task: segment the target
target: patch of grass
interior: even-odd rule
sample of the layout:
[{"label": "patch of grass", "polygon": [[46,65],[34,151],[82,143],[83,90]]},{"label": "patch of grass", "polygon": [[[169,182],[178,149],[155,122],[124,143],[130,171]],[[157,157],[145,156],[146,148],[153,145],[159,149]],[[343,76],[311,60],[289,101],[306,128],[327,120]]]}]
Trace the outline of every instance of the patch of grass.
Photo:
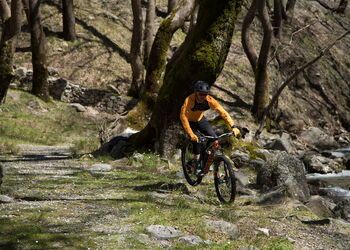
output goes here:
[{"label": "patch of grass", "polygon": [[129,158],[129,163],[134,166],[138,167],[141,170],[147,172],[156,172],[160,169],[158,168],[163,168],[167,166],[168,163],[164,160],[158,155],[151,152],[145,152],[147,153],[139,154],[140,153],[135,154]]},{"label": "patch of grass", "polygon": [[293,250],[294,248],[293,244],[287,239],[285,238],[276,238],[271,240],[270,240],[266,248],[268,250]]},{"label": "patch of grass", "polygon": [[19,144],[42,144],[47,145],[70,144],[74,143],[77,150],[89,150],[98,145],[98,126],[94,120],[86,117],[82,114],[77,112],[72,108],[63,103],[53,101],[49,103],[42,102],[40,99],[26,92],[10,90],[6,103],[1,105],[0,126],[0,140],[2,144],[0,151],[9,151],[16,152],[15,146]]},{"label": "patch of grass", "polygon": [[19,147],[13,142],[11,141],[4,141],[0,142],[0,154],[11,154],[15,155],[19,153],[20,151]]},{"label": "patch of grass", "polygon": [[74,141],[73,140],[73,145],[70,149],[73,154],[74,155],[78,155],[90,153],[98,148],[100,144],[98,142],[95,138],[85,138]]}]

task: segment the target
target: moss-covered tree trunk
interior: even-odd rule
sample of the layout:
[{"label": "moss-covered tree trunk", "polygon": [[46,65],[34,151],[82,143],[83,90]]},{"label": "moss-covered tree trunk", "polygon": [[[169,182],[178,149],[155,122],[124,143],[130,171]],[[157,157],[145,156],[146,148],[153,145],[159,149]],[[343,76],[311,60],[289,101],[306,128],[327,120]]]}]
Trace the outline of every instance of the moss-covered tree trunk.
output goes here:
[{"label": "moss-covered tree trunk", "polygon": [[0,104],[3,104],[5,101],[7,92],[12,79],[13,79],[13,71],[12,67],[13,63],[14,47],[14,40],[11,39],[11,40],[3,42],[0,46]]},{"label": "moss-covered tree trunk", "polygon": [[142,86],[141,95],[143,100],[151,109],[156,101],[157,96],[161,85],[161,77],[166,65],[167,53],[173,36],[176,31],[183,26],[186,18],[190,16],[194,9],[195,5],[195,0],[179,0],[176,7],[172,14],[167,17],[160,25],[156,34],[152,47],[149,58],[145,81],[143,88]]},{"label": "moss-covered tree trunk", "polygon": [[0,104],[4,103],[9,86],[13,77],[13,68],[12,70],[13,63],[13,59],[15,50],[16,38],[20,31],[21,23],[21,13],[22,7],[21,0],[11,0],[11,10],[10,8],[5,0],[0,0],[0,14],[3,26],[0,43]]},{"label": "moss-covered tree trunk", "polygon": [[28,20],[30,25],[31,35],[32,62],[33,68],[33,80],[32,93],[40,98],[45,101],[49,101],[49,91],[47,77],[48,79],[48,74],[46,58],[46,39],[41,22],[40,5],[40,0],[29,0],[29,12],[30,20]]},{"label": "moss-covered tree trunk", "polygon": [[177,144],[177,139],[182,128],[180,128],[179,115],[181,106],[184,100],[193,90],[193,81],[199,79],[207,81],[211,84],[215,82],[222,69],[230,47],[236,19],[240,11],[243,0],[201,0],[197,23],[193,30],[187,37],[181,49],[181,54],[171,61],[167,66],[163,84],[161,88],[149,123],[142,131],[132,136],[129,141],[131,149],[148,147],[155,150],[164,155],[169,155]]}]

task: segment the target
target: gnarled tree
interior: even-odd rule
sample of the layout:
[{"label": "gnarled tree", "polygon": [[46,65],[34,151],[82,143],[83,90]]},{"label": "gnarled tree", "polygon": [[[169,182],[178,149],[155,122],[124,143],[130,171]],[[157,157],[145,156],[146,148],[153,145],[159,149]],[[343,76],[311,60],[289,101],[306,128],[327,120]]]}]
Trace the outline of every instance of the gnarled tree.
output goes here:
[{"label": "gnarled tree", "polygon": [[243,0],[201,0],[200,5],[197,23],[193,30],[186,38],[180,49],[180,54],[171,60],[167,65],[163,84],[161,88],[150,120],[147,126],[140,132],[131,136],[128,142],[129,150],[137,148],[146,148],[155,150],[162,154],[166,155],[170,154],[176,145],[179,132],[181,130],[179,122],[179,115],[181,106],[184,100],[193,90],[192,81],[201,79],[213,84],[221,71],[229,51],[236,20],[240,11]]},{"label": "gnarled tree", "polygon": [[154,39],[150,55],[146,74],[145,83],[142,89],[141,94],[144,101],[151,107],[153,106],[156,100],[160,85],[162,73],[164,72],[167,56],[167,54],[172,38],[174,34],[178,29],[182,27],[187,17],[189,17],[194,10],[196,1],[192,0],[179,0],[172,14],[167,16],[167,18],[162,21]]},{"label": "gnarled tree", "polygon": [[12,79],[13,79],[13,58],[15,50],[16,40],[17,35],[20,33],[21,23],[21,17],[22,5],[21,0],[11,0],[11,9],[6,0],[0,0],[0,15],[2,22],[2,31],[0,43],[0,104],[5,102],[6,94]]},{"label": "gnarled tree", "polygon": [[[253,0],[251,5],[244,19],[242,26],[242,42],[243,48],[249,60],[253,70],[255,78],[255,87],[253,108],[252,111],[255,118],[260,119],[268,102],[269,92],[269,85],[267,71],[267,66],[269,54],[270,49],[272,40],[272,31],[273,29],[270,20],[266,5],[266,1]],[[263,39],[262,44],[260,50],[259,57],[250,38],[249,30],[252,23],[256,15],[257,13],[263,28]]]}]

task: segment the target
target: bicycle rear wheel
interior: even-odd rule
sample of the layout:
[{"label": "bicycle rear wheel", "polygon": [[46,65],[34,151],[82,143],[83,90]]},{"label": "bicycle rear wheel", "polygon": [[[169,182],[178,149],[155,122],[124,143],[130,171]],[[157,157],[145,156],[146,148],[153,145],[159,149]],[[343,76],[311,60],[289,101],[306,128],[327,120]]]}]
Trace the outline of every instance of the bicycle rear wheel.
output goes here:
[{"label": "bicycle rear wheel", "polygon": [[234,201],[236,193],[236,180],[232,166],[232,165],[228,158],[224,156],[219,156],[215,159],[214,166],[214,180],[216,192],[217,195],[219,200],[223,203],[231,203]]},{"label": "bicycle rear wheel", "polygon": [[196,165],[194,161],[194,157],[192,147],[193,147],[191,142],[189,142],[185,144],[185,145],[182,149],[181,155],[182,165],[183,170],[185,178],[190,185],[195,186],[201,183],[202,179],[202,177],[196,175]]}]

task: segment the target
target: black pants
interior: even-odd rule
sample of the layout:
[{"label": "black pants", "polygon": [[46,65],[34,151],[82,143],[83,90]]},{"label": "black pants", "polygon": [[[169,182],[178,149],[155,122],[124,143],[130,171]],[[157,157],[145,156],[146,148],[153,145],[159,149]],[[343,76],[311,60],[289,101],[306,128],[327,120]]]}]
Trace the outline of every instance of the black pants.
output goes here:
[{"label": "black pants", "polygon": [[[217,136],[215,132],[212,127],[208,121],[204,116],[199,122],[190,122],[190,126],[196,135],[199,136],[199,133],[196,131],[200,131],[203,134],[209,136]],[[197,142],[193,142],[193,153],[196,154],[200,154],[201,146],[201,144]]]}]

